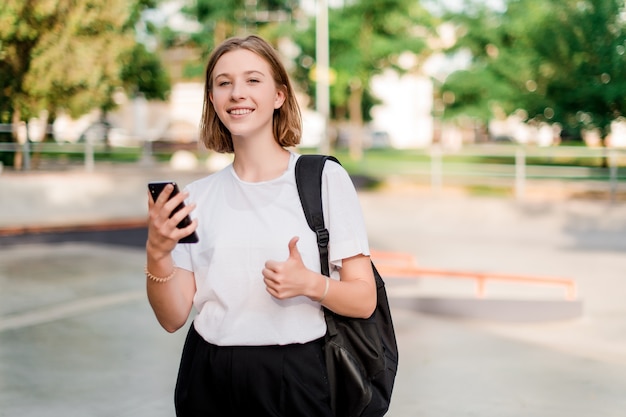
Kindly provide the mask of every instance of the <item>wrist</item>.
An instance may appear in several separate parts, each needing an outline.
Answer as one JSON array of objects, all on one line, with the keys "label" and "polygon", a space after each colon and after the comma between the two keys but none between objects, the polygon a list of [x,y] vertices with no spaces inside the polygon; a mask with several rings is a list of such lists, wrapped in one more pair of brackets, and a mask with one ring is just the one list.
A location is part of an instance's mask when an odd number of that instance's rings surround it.
[{"label": "wrist", "polygon": [[330,285],[330,278],[325,276],[325,284],[324,291],[321,297],[318,301],[321,305],[326,298],[327,297]]},{"label": "wrist", "polygon": [[145,274],[148,279],[160,284],[166,283],[172,279],[176,273],[177,269],[175,265],[174,265],[171,273],[166,276],[159,276],[152,274],[148,268],[147,264],[144,269]]},{"label": "wrist", "polygon": [[159,263],[169,256],[170,256],[171,252],[162,250],[157,247],[148,240],[146,244],[146,251],[148,263]]},{"label": "wrist", "polygon": [[314,289],[311,298],[314,302],[322,303],[327,297],[330,285],[330,278],[321,274],[317,274],[318,279],[314,281],[315,283]]}]

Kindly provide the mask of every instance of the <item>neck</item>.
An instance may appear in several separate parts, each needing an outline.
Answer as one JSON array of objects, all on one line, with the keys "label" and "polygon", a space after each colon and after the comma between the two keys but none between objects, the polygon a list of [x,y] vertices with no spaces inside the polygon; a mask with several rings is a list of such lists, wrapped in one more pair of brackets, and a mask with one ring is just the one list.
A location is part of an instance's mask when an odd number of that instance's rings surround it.
[{"label": "neck", "polygon": [[249,182],[255,182],[268,181],[278,177],[284,173],[288,166],[290,154],[289,151],[283,148],[274,142],[276,146],[249,146],[242,149],[235,149],[233,167],[239,178],[244,181]]}]

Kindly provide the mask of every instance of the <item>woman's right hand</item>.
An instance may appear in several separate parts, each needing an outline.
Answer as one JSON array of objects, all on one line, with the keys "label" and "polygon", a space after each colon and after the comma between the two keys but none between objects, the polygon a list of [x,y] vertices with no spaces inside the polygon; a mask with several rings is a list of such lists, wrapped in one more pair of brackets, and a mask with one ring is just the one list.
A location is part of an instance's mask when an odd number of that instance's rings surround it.
[{"label": "woman's right hand", "polygon": [[168,183],[154,203],[149,193],[148,239],[146,244],[147,260],[146,267],[151,274],[158,277],[168,277],[172,273],[171,278],[163,283],[147,278],[147,293],[150,304],[161,326],[169,332],[174,332],[184,325],[191,311],[195,289],[195,282],[193,272],[177,268],[174,263],[171,254],[179,240],[193,232],[197,227],[197,220],[193,220],[190,225],[182,229],[177,229],[177,224],[195,208],[194,204],[185,207],[170,217],[171,213],[187,197],[187,193],[179,193],[168,200],[174,188]]},{"label": "woman's right hand", "polygon": [[188,196],[188,192],[183,192],[179,193],[168,200],[174,188],[172,184],[168,184],[159,195],[155,202],[148,192],[148,236],[146,248],[148,252],[155,260],[160,259],[170,254],[179,240],[195,231],[197,227],[197,219],[194,219],[190,225],[178,230],[177,225],[195,208],[195,204],[188,205],[183,208],[170,217],[173,210]]}]

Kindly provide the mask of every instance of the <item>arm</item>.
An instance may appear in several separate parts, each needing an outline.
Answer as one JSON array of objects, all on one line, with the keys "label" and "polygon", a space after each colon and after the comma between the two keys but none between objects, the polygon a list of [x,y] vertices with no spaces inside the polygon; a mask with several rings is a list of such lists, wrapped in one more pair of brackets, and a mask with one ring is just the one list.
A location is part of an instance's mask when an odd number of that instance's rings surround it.
[{"label": "arm", "polygon": [[185,199],[188,193],[180,193],[168,201],[169,196],[174,188],[168,185],[154,203],[149,195],[148,239],[146,244],[147,268],[150,274],[159,277],[167,277],[174,272],[173,277],[166,282],[158,282],[147,277],[147,293],[148,299],[157,319],[163,328],[169,332],[174,332],[184,325],[187,320],[192,307],[193,297],[196,291],[194,277],[192,272],[181,269],[175,267],[171,254],[179,239],[187,235],[197,228],[197,220],[193,221],[191,225],[183,229],[177,229],[176,225],[188,214],[193,210],[194,205],[187,206],[170,218],[169,217],[174,208]]},{"label": "arm", "polygon": [[338,314],[351,317],[367,318],[372,315],[376,307],[377,300],[376,285],[371,265],[370,256],[358,255],[350,258],[343,259],[340,271],[340,281],[334,280],[326,277],[320,274],[315,274],[324,279],[315,279],[316,284],[314,294],[311,299],[318,300],[323,296],[327,278],[329,286],[322,303],[325,307]]},{"label": "arm", "polygon": [[[285,262],[273,261],[267,261],[263,270],[264,281],[268,292],[276,298],[283,299],[303,295],[315,301],[321,301],[324,306],[338,314],[352,317],[369,318],[376,308],[376,285],[371,266],[369,256],[359,255],[344,259],[340,271],[340,281],[334,280],[306,268],[297,249],[298,238],[294,236],[289,243],[289,257]],[[329,286],[326,292],[327,281]]]},{"label": "arm", "polygon": [[[369,256],[363,254],[363,248],[367,248],[367,238],[364,223],[355,188],[348,174],[340,165],[331,162],[326,164],[320,177],[322,190],[322,207],[324,222],[331,235],[331,241],[339,242],[340,249],[335,259],[341,259],[340,281],[333,280],[306,268],[302,261],[296,245],[298,238],[292,238],[289,244],[289,258],[284,262],[270,261],[266,262],[263,274],[268,292],[279,299],[303,295],[321,303],[330,310],[342,315],[360,318],[368,318],[375,310],[377,301],[376,296],[376,285]],[[322,214],[316,207],[319,202],[314,198],[305,205],[305,216],[318,220]],[[296,177],[303,179],[303,168],[296,167]],[[315,181],[304,181],[307,187],[321,186]],[[302,192],[300,184],[297,191]],[[319,228],[319,222],[314,221]]]}]

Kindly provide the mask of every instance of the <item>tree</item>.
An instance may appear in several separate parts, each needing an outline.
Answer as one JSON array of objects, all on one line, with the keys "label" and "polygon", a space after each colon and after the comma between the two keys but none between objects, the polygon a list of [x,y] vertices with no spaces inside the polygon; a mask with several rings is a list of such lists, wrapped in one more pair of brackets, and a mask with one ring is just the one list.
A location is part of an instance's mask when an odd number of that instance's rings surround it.
[{"label": "tree", "polygon": [[122,86],[130,95],[143,94],[147,100],[166,100],[171,87],[170,79],[164,69],[160,59],[156,54],[148,51],[145,45],[137,42],[132,49],[128,51],[119,58],[122,65],[119,76]]},{"label": "tree", "polygon": [[[200,23],[202,30],[184,34],[166,30],[167,42],[170,47],[182,44],[190,45],[198,49],[204,59],[208,56],[214,47],[230,37],[252,32],[262,34],[270,42],[277,40],[271,35],[275,32],[271,26],[277,26],[281,23],[290,22],[298,4],[297,0],[255,0],[251,1],[237,0],[232,1],[210,0],[194,0],[190,5],[182,8],[183,13],[192,19]],[[199,63],[190,63],[186,70],[186,75],[191,78],[203,75],[205,62]]]},{"label": "tree", "polygon": [[54,110],[59,107],[67,108],[73,115],[78,115],[105,102],[108,98],[109,88],[119,76],[118,56],[133,46],[133,31],[127,26],[131,11],[128,3],[121,0],[107,1],[55,1],[37,0],[25,2],[9,0],[1,14],[0,33],[3,49],[2,71],[8,106],[18,120],[35,115],[42,109]]},{"label": "tree", "polygon": [[[501,109],[506,115],[522,108],[528,115],[528,120],[554,122],[570,129],[599,128],[605,135],[612,120],[626,115],[626,23],[624,19],[624,2],[619,0],[580,1],[576,0],[508,0],[504,11],[491,9],[476,2],[467,2],[463,13],[449,15],[464,32],[455,49],[464,48],[472,52],[473,60],[468,70],[451,74],[442,87],[446,108],[444,117],[455,118],[462,114],[471,114],[485,122],[492,117],[494,108]],[[445,100],[446,95],[455,99]]]},{"label": "tree", "polygon": [[[329,9],[330,63],[335,76],[331,91],[332,109],[336,118],[342,119],[348,114],[352,124],[360,128],[375,100],[369,89],[371,77],[392,66],[399,71],[405,71],[398,64],[398,56],[407,51],[419,55],[427,51],[427,40],[435,25],[433,16],[415,0],[357,0],[344,2],[341,6]],[[268,0],[223,2],[216,0],[195,0],[191,5],[183,9],[187,15],[201,23],[203,29],[188,36],[180,36],[179,41],[197,46],[206,55],[219,43],[228,37],[253,32],[258,33],[277,46],[281,38],[290,38],[300,47],[300,53],[293,58],[301,65],[295,67],[292,75],[297,83],[310,95],[314,96],[315,25],[315,16],[304,16],[294,0]],[[188,76],[200,75],[205,67],[203,63],[187,72]],[[356,154],[360,154],[360,141],[356,140],[353,147]],[[170,32],[168,44],[173,45],[177,43]]]},{"label": "tree", "polygon": [[[157,93],[156,89],[170,88],[162,82],[162,74],[153,60],[149,65],[149,71],[161,75],[157,85],[150,85],[144,76],[145,72],[134,74],[131,69],[138,64],[131,59],[124,62],[122,58],[133,55],[142,58],[139,64],[146,63],[148,52],[140,47],[136,47],[135,26],[144,8],[156,6],[155,0],[34,0],[6,0],[0,12],[0,123],[12,121],[15,127],[22,120],[27,120],[45,110],[53,115],[58,109],[64,109],[74,116],[82,115],[95,108],[109,109],[113,104],[111,96],[117,87],[131,87],[134,91],[146,88],[157,96],[163,96],[163,92]],[[123,81],[121,76],[126,62],[127,68]]]},{"label": "tree", "polygon": [[[329,29],[330,65],[334,78],[331,88],[331,105],[334,117],[341,120],[347,113],[351,124],[359,132],[372,106],[375,102],[370,90],[370,82],[373,76],[380,73],[387,68],[393,68],[400,72],[406,71],[399,65],[398,58],[403,52],[410,52],[418,56],[428,51],[427,40],[433,32],[435,25],[435,18],[418,2],[411,0],[359,0],[351,2],[345,2],[342,6],[329,9]],[[316,26],[311,24],[306,31],[299,34],[297,39],[302,48],[302,55],[298,61],[306,62],[315,56],[314,31]],[[359,159],[361,152],[361,138],[358,134],[353,136],[350,144],[352,156]],[[300,80],[304,80],[311,68],[307,67],[301,69]]]}]

